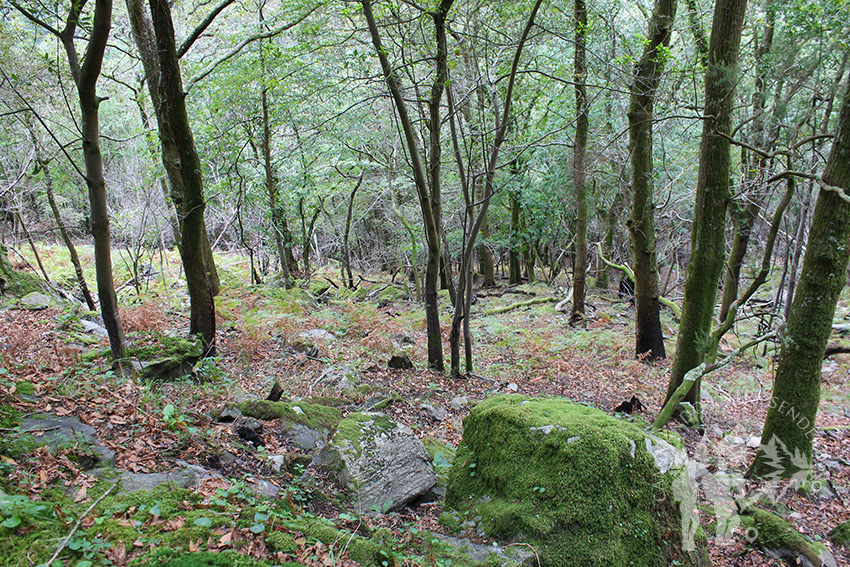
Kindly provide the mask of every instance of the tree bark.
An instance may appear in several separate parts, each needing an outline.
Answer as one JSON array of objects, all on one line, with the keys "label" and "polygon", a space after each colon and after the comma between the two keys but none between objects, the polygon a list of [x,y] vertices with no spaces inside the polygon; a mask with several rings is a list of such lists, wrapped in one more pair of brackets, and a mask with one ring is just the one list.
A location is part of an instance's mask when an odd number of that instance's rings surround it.
[{"label": "tree bark", "polygon": [[587,259],[587,227],[588,221],[586,179],[586,158],[589,123],[588,117],[589,105],[585,85],[587,77],[586,52],[587,10],[585,0],[574,0],[575,43],[574,66],[574,75],[577,121],[574,153],[573,158],[573,177],[576,199],[576,230],[575,251],[576,257],[573,281],[573,303],[569,324],[575,324],[584,318],[585,309]]},{"label": "tree bark", "polygon": [[[809,466],[812,461],[812,444],[820,393],[821,367],[826,346],[832,330],[832,323],[838,298],[845,285],[850,251],[850,89],[843,102],[837,131],[823,177],[823,183],[816,203],[799,283],[796,290],[777,364],[773,391],[762,437],[763,441],[751,469],[754,476],[778,475],[782,477],[791,477],[804,467],[799,460],[791,460],[796,456],[804,457]],[[771,454],[770,447],[778,448],[777,454]]]},{"label": "tree bark", "polygon": [[[131,25],[132,34],[140,56],[148,85],[148,90],[156,115],[161,146],[163,164],[170,188],[170,200],[178,218],[178,226],[174,236],[178,242],[182,242],[179,225],[183,216],[184,201],[180,157],[180,151],[167,125],[167,118],[163,115],[164,109],[158,89],[161,74],[159,56],[157,52],[156,40],[152,24],[145,9],[144,0],[125,0]],[[220,290],[220,283],[206,227],[204,222],[201,239],[201,248],[210,288],[213,294],[217,295]],[[178,249],[182,257],[182,244],[178,244]]]},{"label": "tree bark", "polygon": [[[746,0],[716,0],[710,39],[705,84],[705,104],[696,199],[691,237],[691,258],[688,264],[682,314],[675,358],[665,400],[671,397],[687,372],[702,362],[713,316],[718,284],[725,260],[725,229],[726,211],[729,198],[730,144],[725,136],[730,132],[731,116],[737,79],[737,64]],[[685,399],[699,409],[701,381],[697,380]]]},{"label": "tree bark", "polygon": [[180,219],[182,238],[183,262],[190,299],[190,334],[201,334],[206,344],[206,356],[215,354],[215,308],[209,274],[203,251],[204,219],[205,202],[201,166],[188,120],[169,4],[167,0],[150,0],[150,4],[160,70],[159,95],[163,121],[160,125],[171,137],[178,154],[180,178],[183,192]]},{"label": "tree bark", "polygon": [[80,67],[74,41],[74,36],[77,20],[85,2],[81,2],[71,9],[68,24],[60,35],[77,84],[82,122],[81,126],[86,176],[91,213],[91,231],[93,236],[97,287],[102,316],[109,339],[113,361],[123,359],[126,353],[126,343],[120,319],[112,272],[111,243],[105,180],[103,174],[103,158],[100,150],[99,127],[99,99],[96,89],[111,24],[112,0],[97,0],[90,40],[82,65]]},{"label": "tree bark", "polygon": [[440,216],[439,160],[440,154],[440,116],[439,109],[447,74],[447,55],[445,18],[454,0],[442,0],[435,11],[431,13],[435,26],[435,33],[438,52],[436,56],[437,68],[429,103],[430,117],[430,148],[427,176],[421,160],[419,147],[403,94],[387,55],[388,51],[384,48],[373,12],[371,0],[361,0],[371,39],[403,130],[423,219],[427,245],[427,256],[424,289],[427,341],[428,345],[428,366],[443,372],[442,332],[439,319],[438,294],[441,235]]},{"label": "tree bark", "polygon": [[509,254],[509,285],[513,285],[521,283],[522,279],[521,272],[521,261],[523,237],[520,233],[521,229],[521,203],[518,195],[512,192],[510,195],[510,210],[511,214]]},{"label": "tree bark", "polygon": [[659,279],[657,266],[654,203],[652,136],[654,104],[658,87],[665,63],[665,50],[669,44],[677,6],[676,0],[657,0],[649,24],[648,42],[641,58],[634,69],[634,82],[630,93],[629,123],[632,176],[632,214],[628,223],[633,254],[636,314],[635,323],[636,335],[635,352],[637,356],[649,360],[664,359],[666,355],[660,318]]}]

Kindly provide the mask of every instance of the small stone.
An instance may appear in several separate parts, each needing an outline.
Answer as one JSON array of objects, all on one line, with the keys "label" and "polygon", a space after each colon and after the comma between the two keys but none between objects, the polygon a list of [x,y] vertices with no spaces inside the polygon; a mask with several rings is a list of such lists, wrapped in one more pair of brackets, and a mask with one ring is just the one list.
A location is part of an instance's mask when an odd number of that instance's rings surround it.
[{"label": "small stone", "polygon": [[98,323],[85,319],[81,319],[80,323],[86,333],[102,337],[108,337],[108,332],[104,327]]},{"label": "small stone", "polygon": [[286,455],[280,454],[276,454],[274,455],[269,455],[268,459],[272,469],[279,473],[281,469],[286,463]]},{"label": "small stone", "polygon": [[753,449],[760,447],[761,443],[761,436],[751,436],[747,439],[746,444],[746,446],[750,448],[755,448]]},{"label": "small stone", "polygon": [[321,340],[327,342],[334,342],[337,338],[335,335],[324,329],[313,329],[307,331],[301,332],[298,336],[305,339],[314,339]]},{"label": "small stone", "polygon": [[455,396],[449,403],[450,407],[454,410],[458,411],[468,406],[468,398],[465,396]]},{"label": "small stone", "polygon": [[223,409],[219,415],[217,421],[221,423],[232,423],[236,421],[242,417],[242,413],[239,408],[234,405],[229,405]]},{"label": "small stone", "polygon": [[389,336],[390,340],[399,345],[415,345],[415,339],[407,334],[399,333],[394,333]]},{"label": "small stone", "polygon": [[387,366],[391,369],[413,369],[414,366],[410,359],[407,355],[393,355],[390,359]]},{"label": "small stone", "polygon": [[444,421],[447,417],[448,414],[444,408],[425,403],[420,406],[423,411],[434,421]]},{"label": "small stone", "polygon": [[836,472],[841,472],[841,464],[836,460],[828,460],[824,462],[824,466],[829,470]]},{"label": "small stone", "polygon": [[55,303],[51,297],[45,294],[38,292],[32,292],[20,298],[20,303],[23,308],[29,310],[34,311],[46,309]]},{"label": "small stone", "polygon": [[514,392],[518,392],[519,386],[515,383],[508,383],[506,387],[506,389],[507,389]]}]

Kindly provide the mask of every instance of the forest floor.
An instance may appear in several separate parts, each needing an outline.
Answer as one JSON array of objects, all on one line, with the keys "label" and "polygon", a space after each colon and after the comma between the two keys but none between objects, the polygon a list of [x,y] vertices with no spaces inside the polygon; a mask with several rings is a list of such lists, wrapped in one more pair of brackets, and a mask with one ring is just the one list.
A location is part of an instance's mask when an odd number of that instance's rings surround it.
[{"label": "forest floor", "polygon": [[[385,515],[361,516],[340,498],[313,498],[332,489],[324,484],[304,486],[293,476],[272,471],[267,455],[293,451],[277,434],[265,435],[265,450],[257,451],[210,418],[209,411],[252,395],[264,399],[276,380],[290,399],[342,395],[329,376],[340,370],[356,376],[361,401],[373,391],[393,400],[383,412],[408,425],[421,437],[431,437],[457,447],[469,406],[450,403],[459,395],[474,401],[496,393],[562,396],[612,413],[615,406],[635,394],[646,406],[644,413],[627,419],[650,420],[660,408],[669,374],[669,360],[648,364],[633,357],[633,308],[611,292],[591,290],[586,326],[574,329],[550,301],[491,315],[485,312],[535,298],[562,298],[565,290],[537,284],[479,290],[472,321],[476,370],[460,381],[425,368],[425,332],[422,305],[408,299],[406,287],[375,276],[376,284],[361,280],[357,292],[332,287],[318,299],[302,292],[234,284],[240,279],[224,269],[224,290],[217,300],[219,338],[218,356],[200,369],[204,379],[157,383],[115,376],[105,359],[84,355],[104,348],[108,343],[81,345],[72,326],[78,315],[64,307],[32,312],[11,307],[0,312],[0,404],[3,429],[21,416],[41,412],[76,416],[96,429],[98,438],[116,452],[116,468],[139,473],[170,470],[178,460],[216,469],[245,486],[265,477],[282,488],[289,504],[332,520],[336,525],[367,534],[388,527],[399,545],[417,540],[423,530],[447,532],[438,522],[442,507],[439,500]],[[850,565],[850,552],[832,545],[828,532],[850,514],[850,355],[838,355],[825,361],[813,467],[818,488],[804,495],[777,484],[770,508],[808,536],[830,548],[840,564]],[[708,453],[707,466],[742,473],[755,452],[751,440],[760,436],[771,388],[772,344],[749,353],[705,379],[703,401],[705,436],[676,424],[692,458]],[[68,505],[84,508],[94,501],[96,481],[76,465],[73,448],[8,456],[0,443],[0,458],[6,483],[35,502],[58,498],[50,483],[81,489]],[[122,291],[122,320],[134,344],[155,344],[163,335],[184,335],[188,326],[186,297],[177,279],[144,294]],[[740,530],[733,539],[716,538],[709,528],[709,550],[715,565],[780,565],[747,542]],[[79,567],[95,564],[123,564],[149,551],[142,536],[118,549],[91,535],[87,554],[75,549]],[[266,557],[261,532],[219,530],[206,540],[188,543],[196,549],[238,549],[256,558]],[[349,564],[347,557],[300,537],[291,559],[309,565]],[[299,349],[299,333],[319,328],[335,337],[311,342],[314,349]],[[755,323],[742,325],[720,349],[728,351],[754,334]],[[209,496],[229,485],[204,482],[198,490],[198,509],[210,508]],[[388,370],[387,359],[403,350],[416,365],[412,370]],[[669,313],[663,315],[668,354],[675,348],[675,324]],[[95,534],[99,517],[87,517],[78,532]],[[46,561],[42,559],[5,558],[1,565],[28,565]],[[424,402],[445,410],[445,419],[436,419],[421,407]],[[712,521],[707,494],[700,493],[704,524]],[[448,300],[442,295],[444,338],[448,338]],[[135,511],[131,508],[106,519],[126,522]],[[46,546],[55,550],[67,526]],[[225,452],[237,458],[224,465],[219,458]],[[850,312],[846,302],[841,302],[840,317]],[[39,529],[33,518],[25,534]],[[279,431],[274,423],[266,423],[266,432]]]}]

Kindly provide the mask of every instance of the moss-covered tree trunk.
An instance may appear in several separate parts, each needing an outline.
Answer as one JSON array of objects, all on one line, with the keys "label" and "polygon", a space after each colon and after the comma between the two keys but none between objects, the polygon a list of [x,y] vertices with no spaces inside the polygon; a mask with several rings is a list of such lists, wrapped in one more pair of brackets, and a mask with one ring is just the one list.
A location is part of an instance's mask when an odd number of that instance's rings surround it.
[{"label": "moss-covered tree trunk", "polygon": [[188,120],[169,4],[167,0],[150,0],[152,19],[160,67],[159,93],[164,127],[172,137],[178,154],[183,192],[180,219],[182,238],[183,263],[190,300],[190,333],[202,335],[206,345],[206,354],[213,354],[215,350],[215,306],[203,249],[205,199],[201,166]]},{"label": "moss-covered tree trunk", "polygon": [[[742,160],[745,164],[745,183],[749,184],[746,203],[734,203],[731,207],[731,215],[734,227],[734,236],[724,277],[719,321],[723,323],[733,301],[737,298],[741,271],[754,225],[764,198],[763,176],[768,160],[766,156],[752,154],[748,157],[753,163],[748,165],[745,151]],[[759,148],[764,147],[764,119],[766,96],[766,80],[770,66],[766,60],[772,47],[775,16],[775,10],[769,1],[766,10],[765,24],[761,40],[755,51],[755,62],[756,68],[755,89],[752,100],[753,116],[750,138],[753,146]]]},{"label": "moss-covered tree trunk", "polygon": [[[178,248],[182,258],[182,235],[179,228],[179,219],[183,216],[184,198],[183,182],[181,172],[180,152],[168,127],[162,124],[168,120],[163,115],[164,107],[160,102],[160,94],[158,88],[160,81],[160,65],[156,48],[156,41],[150,20],[145,9],[144,0],[125,0],[131,25],[132,34],[140,56],[148,85],[148,90],[156,115],[162,152],[162,160],[170,188],[169,196],[178,218],[178,225],[173,235],[178,241]],[[217,295],[220,290],[220,282],[216,267],[208,234],[204,223],[201,238],[201,248],[205,265],[205,271],[213,294]]]},{"label": "moss-covered tree trunk", "polygon": [[[675,358],[665,400],[671,397],[687,372],[701,363],[710,331],[719,282],[725,259],[725,223],[729,194],[730,156],[730,141],[724,136],[729,134],[737,76],[737,64],[746,0],[716,0],[709,46],[705,85],[705,104],[696,199],[691,236],[691,257],[687,267],[684,299]],[[700,384],[698,380],[686,397],[686,401],[698,406],[700,398]]]},{"label": "moss-covered tree trunk", "polygon": [[509,249],[508,253],[509,257],[509,285],[513,285],[521,283],[522,279],[521,270],[521,262],[523,237],[521,234],[521,205],[519,197],[515,192],[510,193],[510,207],[511,217]]},{"label": "moss-covered tree trunk", "polygon": [[575,261],[573,279],[573,303],[569,322],[574,325],[585,316],[585,305],[587,261],[587,225],[588,221],[586,179],[586,158],[589,124],[588,115],[589,105],[585,85],[587,74],[586,55],[587,9],[584,0],[575,0],[574,5],[575,48],[574,61],[574,76],[577,120],[573,164],[573,177],[576,199],[576,224]]},{"label": "moss-covered tree trunk", "polygon": [[95,90],[111,25],[112,0],[97,0],[90,40],[82,66],[78,62],[74,41],[76,24],[82,5],[73,7],[66,27],[62,34],[62,40],[77,84],[82,121],[81,127],[86,176],[91,213],[91,230],[93,237],[97,287],[102,316],[108,335],[113,359],[118,360],[126,355],[126,344],[118,310],[117,298],[113,278],[111,254],[111,243],[105,181],[103,173],[103,158],[100,150],[99,127],[99,98]]},{"label": "moss-covered tree trunk", "polygon": [[[750,472],[758,476],[777,473],[789,478],[801,469],[800,461],[792,461],[793,456],[802,456],[811,465],[814,428],[820,396],[821,367],[824,353],[831,330],[837,300],[845,285],[850,251],[850,89],[843,101],[838,128],[822,179],[823,183],[816,203],[801,273],[781,345],[773,391],[762,437],[762,445]],[[778,449],[774,455],[770,448]]]},{"label": "moss-covered tree trunk", "polygon": [[634,71],[634,82],[630,93],[629,123],[632,177],[632,213],[628,224],[630,232],[634,266],[636,317],[636,355],[651,360],[666,358],[660,319],[659,278],[657,269],[654,206],[652,135],[654,103],[665,60],[662,55],[669,42],[676,11],[676,0],[657,0],[649,24],[649,41],[645,46],[643,54]]}]

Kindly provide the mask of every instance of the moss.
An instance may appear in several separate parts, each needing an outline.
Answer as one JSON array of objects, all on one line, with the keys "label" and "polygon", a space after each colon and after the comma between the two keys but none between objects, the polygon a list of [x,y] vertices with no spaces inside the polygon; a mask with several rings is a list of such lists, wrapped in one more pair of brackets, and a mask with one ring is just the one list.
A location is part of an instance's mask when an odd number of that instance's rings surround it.
[{"label": "moss", "polygon": [[280,531],[276,531],[269,534],[265,537],[265,541],[266,545],[271,551],[275,552],[292,553],[297,549],[295,538],[292,534]]},{"label": "moss", "polygon": [[32,382],[24,380],[22,380],[15,383],[16,393],[20,395],[31,396],[35,394],[35,388]]},{"label": "moss", "polygon": [[329,546],[334,546],[338,549],[346,548],[350,558],[358,562],[363,567],[381,567],[385,564],[394,564],[394,554],[391,548],[383,543],[365,539],[345,531],[339,530],[325,519],[311,517],[304,517],[289,523],[287,527],[302,532],[309,537]]},{"label": "moss", "polygon": [[314,396],[306,399],[305,401],[312,404],[337,408],[344,406],[354,404],[352,400],[346,398],[331,396]]},{"label": "moss", "polygon": [[850,546],[850,521],[846,521],[837,525],[830,533],[830,537],[835,544],[841,546]]},{"label": "moss", "polygon": [[433,460],[437,454],[441,454],[443,459],[449,462],[454,460],[456,449],[442,441],[432,437],[423,437],[422,441],[431,459]]},{"label": "moss", "polygon": [[319,297],[324,295],[330,288],[330,284],[326,282],[321,281],[317,280],[312,280],[309,284],[307,289],[310,294],[315,297]]},{"label": "moss", "polygon": [[394,429],[395,425],[391,420],[384,415],[379,413],[370,413],[356,412],[349,415],[338,424],[333,440],[335,444],[340,445],[346,440],[352,449],[359,455],[361,448],[359,441],[364,435],[375,436],[380,432]]},{"label": "moss", "polygon": [[762,509],[754,508],[747,511],[742,518],[742,522],[745,526],[755,528],[756,532],[755,544],[763,549],[784,556],[789,553],[794,557],[803,556],[816,566],[822,564],[817,544],[810,541],[785,520],[774,514]]},{"label": "moss", "polygon": [[7,249],[4,245],[0,244],[0,295],[6,295],[18,297],[26,295],[31,292],[42,291],[42,284],[40,279],[32,273],[16,270],[11,265],[8,259],[8,253]]},{"label": "moss", "polygon": [[241,554],[234,551],[224,551],[217,553],[202,551],[204,552],[187,553],[181,549],[162,548],[154,551],[149,559],[134,562],[130,564],[137,567],[147,566],[176,567],[262,567],[270,564],[247,555]]},{"label": "moss", "polygon": [[663,429],[652,432],[655,436],[660,438],[679,449],[685,449],[685,444],[683,438],[677,433],[671,430]]},{"label": "moss", "polygon": [[478,404],[464,422],[464,435],[450,471],[446,504],[471,518],[480,518],[480,526],[488,536],[498,539],[527,541],[540,549],[543,565],[635,566],[659,566],[678,561],[683,565],[696,565],[701,560],[682,550],[681,522],[671,495],[672,477],[658,474],[653,458],[644,448],[645,434],[639,427],[561,398],[528,399],[519,395],[493,397]]},{"label": "moss", "polygon": [[243,415],[263,420],[284,419],[288,421],[298,423],[316,429],[334,429],[343,417],[339,409],[324,405],[315,404],[303,401],[297,402],[274,402],[266,400],[249,400],[239,403],[237,406]]}]

